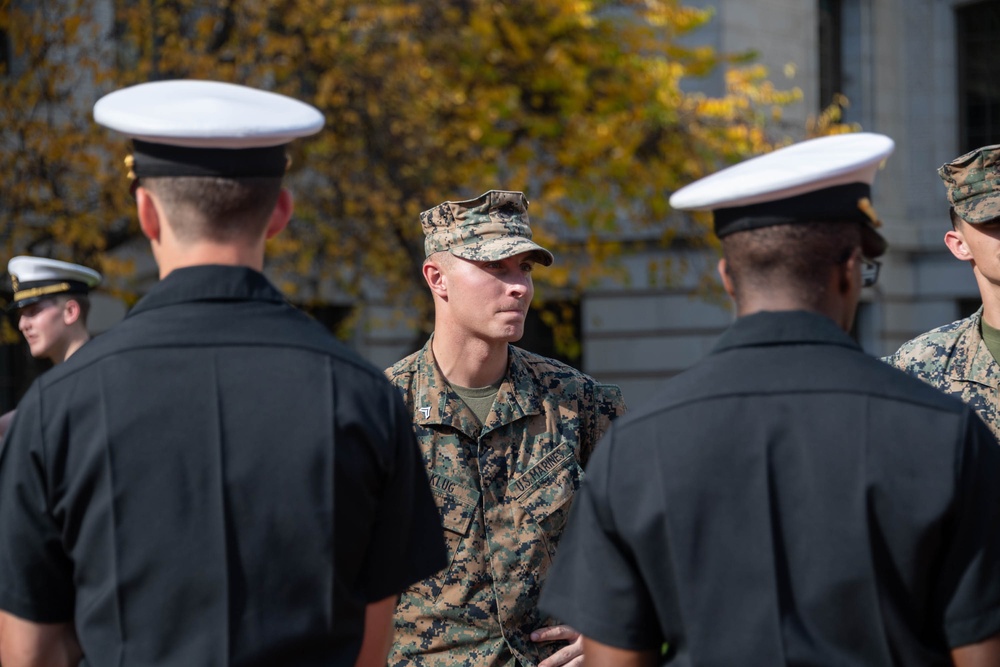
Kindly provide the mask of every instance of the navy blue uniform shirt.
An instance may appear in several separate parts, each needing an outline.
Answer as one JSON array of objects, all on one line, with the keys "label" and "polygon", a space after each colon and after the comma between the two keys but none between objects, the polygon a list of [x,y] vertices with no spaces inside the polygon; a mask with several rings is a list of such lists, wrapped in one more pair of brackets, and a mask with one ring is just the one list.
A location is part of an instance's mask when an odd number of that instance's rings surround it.
[{"label": "navy blue uniform shirt", "polygon": [[0,608],[36,623],[74,622],[88,665],[352,665],[360,644],[365,604],[396,593],[445,565],[440,523],[401,397],[379,372],[334,340],[320,325],[292,307],[261,273],[240,267],[200,266],[173,271],[144,297],[118,326],[91,341],[65,362],[39,378],[24,397],[0,458]]},{"label": "navy blue uniform shirt", "polygon": [[669,382],[651,401],[617,420],[595,452],[540,601],[541,608],[601,643],[634,650],[658,650],[664,641],[671,646],[663,664],[729,667],[736,665],[950,665],[949,648],[980,641],[1000,631],[1000,449],[988,429],[969,407],[867,355],[828,318],[805,312],[758,313],[736,320],[709,356]]}]

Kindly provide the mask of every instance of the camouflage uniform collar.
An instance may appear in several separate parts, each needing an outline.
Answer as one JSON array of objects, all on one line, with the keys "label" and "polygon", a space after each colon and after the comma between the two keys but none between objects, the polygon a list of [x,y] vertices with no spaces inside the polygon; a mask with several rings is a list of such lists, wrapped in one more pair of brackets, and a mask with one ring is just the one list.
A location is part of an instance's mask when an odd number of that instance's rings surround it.
[{"label": "camouflage uniform collar", "polygon": [[542,402],[541,389],[524,359],[525,352],[519,348],[508,344],[508,369],[506,378],[500,389],[495,406],[492,423],[487,422],[485,432],[493,427],[513,422],[526,416],[540,414],[542,410]]},{"label": "camouflage uniform collar", "polygon": [[983,337],[981,330],[983,307],[980,307],[975,313],[968,318],[969,325],[961,335],[957,345],[971,352],[965,356],[953,356],[954,363],[949,364],[947,372],[952,379],[978,383],[994,388],[1000,387],[1000,365],[989,350]]},{"label": "camouflage uniform collar", "polygon": [[540,414],[542,403],[540,391],[523,360],[523,352],[518,348],[508,344],[508,369],[499,389],[492,412],[481,429],[478,421],[464,402],[453,390],[437,364],[432,351],[433,333],[419,353],[414,374],[415,421],[416,425],[448,425],[476,439],[495,429],[529,415]]}]

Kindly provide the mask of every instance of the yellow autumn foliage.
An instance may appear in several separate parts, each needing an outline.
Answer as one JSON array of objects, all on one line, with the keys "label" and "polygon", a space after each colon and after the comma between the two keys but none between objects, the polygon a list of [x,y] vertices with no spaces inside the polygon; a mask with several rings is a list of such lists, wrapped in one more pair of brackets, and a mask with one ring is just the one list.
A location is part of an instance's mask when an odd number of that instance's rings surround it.
[{"label": "yellow autumn foliage", "polygon": [[[95,126],[89,113],[95,99],[113,89],[151,79],[201,78],[231,81],[281,92],[317,105],[329,121],[322,135],[293,145],[289,183],[296,196],[296,219],[269,247],[269,265],[292,298],[306,303],[332,294],[347,303],[373,299],[429,310],[419,271],[423,254],[418,212],[445,200],[473,197],[491,188],[525,190],[538,237],[558,255],[558,268],[536,273],[540,296],[564,294],[616,275],[615,259],[629,243],[707,243],[708,226],[698,219],[673,217],[666,202],[671,191],[705,174],[786,140],[768,133],[782,107],[800,100],[801,91],[776,89],[762,67],[705,46],[684,46],[678,41],[712,20],[712,12],[671,0],[375,0],[363,4],[347,0],[115,0],[113,16],[98,14],[90,0],[41,0],[35,3],[6,3],[0,13],[0,27],[9,37],[14,55],[7,76],[0,77],[0,137],[4,156],[0,195],[4,253],[39,253],[84,262],[107,273],[110,288],[131,302],[149,276],[135,276],[134,256],[145,253],[121,161],[128,149],[125,140]],[[686,79],[726,68],[725,89],[717,96],[684,92]],[[817,119],[810,132],[844,131],[829,113]]]}]

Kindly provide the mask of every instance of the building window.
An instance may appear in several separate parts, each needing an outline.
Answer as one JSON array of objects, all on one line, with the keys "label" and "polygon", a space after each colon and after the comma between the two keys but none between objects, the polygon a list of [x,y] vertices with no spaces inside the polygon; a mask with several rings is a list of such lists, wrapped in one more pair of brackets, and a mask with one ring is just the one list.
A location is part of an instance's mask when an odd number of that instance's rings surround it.
[{"label": "building window", "polygon": [[870,94],[866,95],[866,63],[870,63],[872,58],[869,39],[870,9],[863,0],[818,0],[818,46],[819,76],[818,87],[820,112],[832,105],[840,107],[842,122],[868,124],[871,116]]},{"label": "building window", "polygon": [[532,305],[525,320],[524,335],[516,345],[534,353],[561,361],[579,369],[582,358],[581,352],[582,332],[579,300],[559,301],[554,300]]},{"label": "building window", "polygon": [[979,147],[1000,142],[1000,60],[997,56],[997,46],[1000,42],[1000,0],[981,0],[956,8],[956,34],[960,117],[959,128],[959,143],[963,153]]},{"label": "building window", "polygon": [[818,41],[819,49],[819,101],[821,110],[835,102],[840,94],[844,93],[842,40],[843,34],[843,13],[842,0],[819,0],[819,11]]},{"label": "building window", "polygon": [[8,33],[4,30],[0,29],[0,76],[6,77],[10,75],[11,53],[11,47]]}]

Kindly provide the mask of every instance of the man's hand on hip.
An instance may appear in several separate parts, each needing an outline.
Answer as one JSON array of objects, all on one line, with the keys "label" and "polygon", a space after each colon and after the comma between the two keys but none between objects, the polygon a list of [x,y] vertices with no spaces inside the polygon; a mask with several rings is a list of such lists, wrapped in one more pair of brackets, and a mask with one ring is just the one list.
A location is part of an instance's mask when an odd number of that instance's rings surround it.
[{"label": "man's hand on hip", "polygon": [[540,663],[537,667],[580,667],[584,664],[583,651],[583,639],[581,635],[568,625],[557,625],[540,628],[531,633],[531,640],[537,642],[566,641],[570,643]]}]

